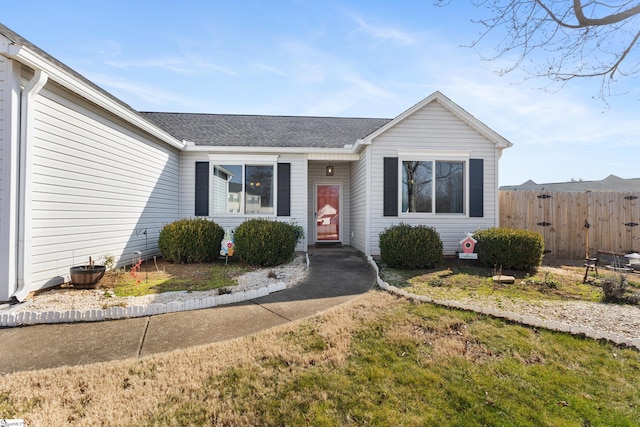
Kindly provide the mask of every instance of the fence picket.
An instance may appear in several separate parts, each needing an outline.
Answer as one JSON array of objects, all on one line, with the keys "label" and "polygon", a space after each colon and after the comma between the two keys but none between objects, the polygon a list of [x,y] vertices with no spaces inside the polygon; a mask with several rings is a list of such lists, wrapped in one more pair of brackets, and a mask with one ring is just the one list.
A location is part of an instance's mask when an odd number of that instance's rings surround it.
[{"label": "fence picket", "polygon": [[[551,193],[542,191],[499,191],[500,213],[500,225],[505,228],[524,229],[540,232],[544,238],[547,257],[559,259],[583,259],[587,255],[594,256],[597,250],[620,252],[640,252],[640,225],[632,225],[640,223],[640,193],[592,192],[555,192]],[[537,197],[546,194],[553,196],[549,198]]]}]

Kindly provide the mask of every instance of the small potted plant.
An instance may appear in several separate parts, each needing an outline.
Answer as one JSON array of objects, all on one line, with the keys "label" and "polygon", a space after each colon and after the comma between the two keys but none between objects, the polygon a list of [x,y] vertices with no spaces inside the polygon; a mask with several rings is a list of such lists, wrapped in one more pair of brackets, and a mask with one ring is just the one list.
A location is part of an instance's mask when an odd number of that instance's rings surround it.
[{"label": "small potted plant", "polygon": [[90,256],[89,259],[89,264],[85,265],[71,267],[70,272],[71,282],[74,287],[79,288],[93,288],[101,280],[105,273],[106,269],[105,265],[95,265]]}]

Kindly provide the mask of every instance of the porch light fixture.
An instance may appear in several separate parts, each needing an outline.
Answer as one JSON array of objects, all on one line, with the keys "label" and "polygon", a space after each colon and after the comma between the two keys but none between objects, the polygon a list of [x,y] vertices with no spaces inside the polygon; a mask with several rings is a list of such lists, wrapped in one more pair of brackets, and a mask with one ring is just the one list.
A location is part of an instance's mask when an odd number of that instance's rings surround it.
[{"label": "porch light fixture", "polygon": [[326,176],[333,176],[334,174],[334,169],[333,165],[328,165],[326,168]]}]

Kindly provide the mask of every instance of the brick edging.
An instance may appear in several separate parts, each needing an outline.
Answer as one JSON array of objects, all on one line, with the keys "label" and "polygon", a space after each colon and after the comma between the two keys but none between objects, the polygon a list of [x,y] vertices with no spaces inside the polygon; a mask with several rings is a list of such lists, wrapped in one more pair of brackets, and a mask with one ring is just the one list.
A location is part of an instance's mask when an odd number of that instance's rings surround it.
[{"label": "brick edging", "polygon": [[40,324],[86,322],[92,322],[149,316],[176,312],[210,308],[221,305],[237,303],[265,296],[286,289],[286,285],[283,281],[256,289],[240,292],[211,296],[199,299],[195,298],[184,301],[173,301],[166,303],[154,303],[143,306],[119,307],[111,307],[104,309],[35,312],[26,310],[15,313],[5,313],[0,316],[0,327],[13,327]]},{"label": "brick edging", "polygon": [[[111,307],[104,309],[35,312],[26,310],[16,313],[6,313],[0,314],[0,327],[5,328],[10,327],[57,323],[94,322],[129,318],[144,317],[176,312],[210,308],[221,305],[226,305],[254,299],[284,290],[288,287],[284,281],[262,287],[246,291],[207,297],[199,299],[195,298],[184,301],[173,301],[166,303],[155,303],[143,306],[119,307]],[[308,269],[310,262],[308,253],[305,253],[305,263]]]}]

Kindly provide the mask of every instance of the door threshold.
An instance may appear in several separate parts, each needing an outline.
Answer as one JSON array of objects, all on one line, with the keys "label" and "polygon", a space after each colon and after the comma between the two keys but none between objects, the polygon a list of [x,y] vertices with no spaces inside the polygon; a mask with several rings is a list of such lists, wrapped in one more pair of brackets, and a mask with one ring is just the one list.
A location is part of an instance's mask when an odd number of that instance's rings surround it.
[{"label": "door threshold", "polygon": [[312,246],[317,247],[343,247],[343,244],[340,242],[317,242]]}]

